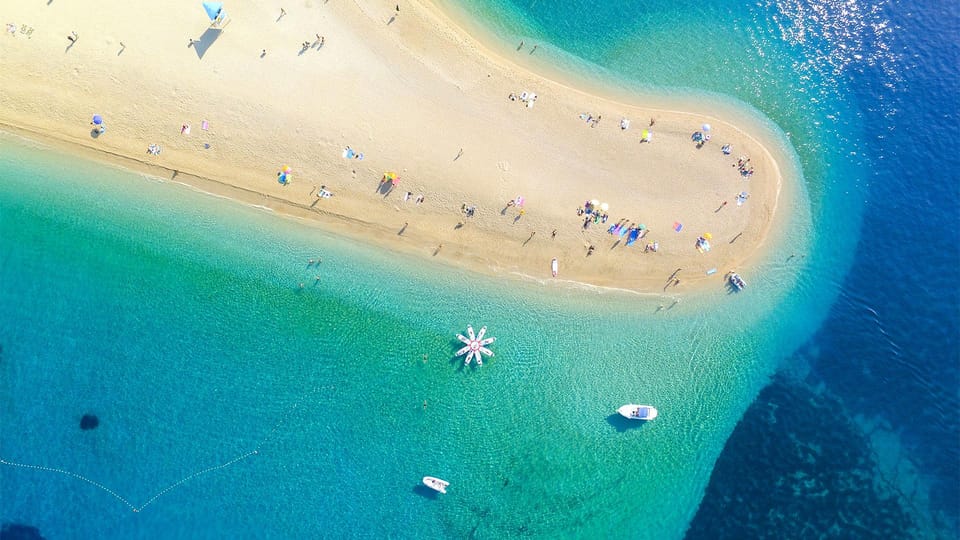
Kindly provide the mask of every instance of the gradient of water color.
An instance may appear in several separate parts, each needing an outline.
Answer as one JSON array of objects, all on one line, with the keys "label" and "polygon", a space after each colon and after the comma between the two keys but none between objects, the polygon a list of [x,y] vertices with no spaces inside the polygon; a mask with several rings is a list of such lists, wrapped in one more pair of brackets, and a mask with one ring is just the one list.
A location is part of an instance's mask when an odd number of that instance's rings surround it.
[{"label": "gradient of water color", "polygon": [[[715,295],[654,316],[659,299],[564,291],[495,281],[362,249],[303,225],[156,181],[32,152],[5,140],[2,155],[0,302],[15,307],[0,317],[5,421],[0,458],[64,469],[94,479],[143,512],[135,514],[117,497],[73,477],[54,472],[0,466],[4,504],[0,520],[37,525],[47,536],[230,536],[256,531],[266,536],[548,536],[679,537],[691,521],[728,434],[782,359],[807,342],[787,364],[800,382],[816,379],[824,347],[841,360],[855,355],[822,336],[837,315],[833,300],[852,306],[846,284],[861,266],[861,215],[871,216],[867,195],[888,153],[876,152],[877,118],[896,118],[898,100],[876,100],[877,90],[902,83],[890,5],[788,3],[730,7],[727,3],[631,4],[613,11],[588,2],[482,2],[452,5],[499,32],[506,52],[517,37],[545,40],[537,54],[607,85],[684,97],[705,89],[725,107],[753,106],[775,122],[795,148],[805,182],[785,240],[751,277],[751,296]],[[480,371],[460,371],[449,359],[453,334],[469,322],[488,325],[498,339],[495,359]],[[611,413],[619,403],[648,397],[664,411],[656,424],[624,431]],[[921,383],[953,376],[912,353],[901,364]],[[433,499],[414,487],[424,473],[453,480],[450,496]],[[949,294],[937,300],[946,322],[939,330],[946,356],[956,350]],[[939,209],[934,227],[954,224],[948,212],[955,189],[922,199]],[[957,425],[936,412],[923,443],[948,439]],[[77,424],[86,411],[100,415],[100,429],[81,433]],[[304,267],[307,259],[323,255],[322,270]],[[948,246],[936,268],[942,272],[954,253]],[[231,462],[189,479],[154,499],[164,488],[192,475]],[[623,500],[636,501],[642,512],[623,510]],[[943,396],[938,387],[920,383],[922,390]],[[781,474],[771,463],[751,468]],[[722,530],[751,531],[752,522]],[[877,401],[855,402],[863,410]]]}]

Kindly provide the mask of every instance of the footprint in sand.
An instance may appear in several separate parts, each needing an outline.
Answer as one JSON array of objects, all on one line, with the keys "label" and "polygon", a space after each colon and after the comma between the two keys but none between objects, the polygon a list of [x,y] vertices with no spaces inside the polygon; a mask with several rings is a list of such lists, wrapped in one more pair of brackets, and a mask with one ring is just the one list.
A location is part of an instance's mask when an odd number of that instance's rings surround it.
[{"label": "footprint in sand", "polygon": [[509,163],[505,161],[499,161],[497,165],[500,170],[504,172],[505,172],[509,171],[510,167]]}]

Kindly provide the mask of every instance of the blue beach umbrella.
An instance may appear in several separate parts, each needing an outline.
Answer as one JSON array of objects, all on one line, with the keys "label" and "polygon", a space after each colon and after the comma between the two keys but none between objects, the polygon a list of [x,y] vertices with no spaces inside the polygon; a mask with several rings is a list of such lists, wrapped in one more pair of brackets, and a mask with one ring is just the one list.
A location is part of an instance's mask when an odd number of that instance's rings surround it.
[{"label": "blue beach umbrella", "polygon": [[103,122],[102,116],[98,114],[95,114],[92,119],[92,123],[96,125],[101,125]]},{"label": "blue beach umbrella", "polygon": [[223,8],[223,2],[203,2],[203,7],[211,21],[215,21],[221,16]]}]

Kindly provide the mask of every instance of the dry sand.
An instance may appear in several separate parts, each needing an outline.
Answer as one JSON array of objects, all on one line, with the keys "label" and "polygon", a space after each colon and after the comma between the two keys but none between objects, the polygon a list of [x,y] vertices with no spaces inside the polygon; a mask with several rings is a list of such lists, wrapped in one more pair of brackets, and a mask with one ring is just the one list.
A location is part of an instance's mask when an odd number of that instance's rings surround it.
[{"label": "dry sand", "polygon": [[[720,287],[727,270],[743,270],[758,259],[781,205],[782,171],[761,142],[722,118],[639,107],[588,94],[520,67],[532,44],[512,57],[491,52],[428,2],[405,0],[394,18],[394,1],[229,2],[223,31],[212,30],[198,0],[12,2],[0,8],[0,24],[14,23],[16,32],[0,35],[0,122],[10,129],[79,149],[95,149],[99,157],[188,182],[283,211],[314,217],[331,230],[365,242],[469,267],[477,271],[550,279],[551,258],[559,258],[561,279],[659,293],[677,268],[682,284],[668,288],[676,293],[700,286]],[[584,230],[576,209],[592,198],[609,204],[609,221]],[[606,231],[621,219],[648,226],[649,234],[630,248]],[[712,140],[700,149],[689,138],[704,122],[712,125]],[[397,171],[402,181],[388,194],[379,189],[383,172]],[[740,155],[750,156],[755,175],[745,181],[735,165]],[[108,131],[93,138],[90,123],[93,113],[102,114]],[[698,235],[708,232],[714,236],[708,254],[694,249]],[[525,91],[538,94],[533,108],[507,97]],[[276,174],[284,164],[294,169],[291,184],[279,185]],[[365,154],[363,160],[342,158],[346,146]],[[603,117],[594,128],[579,117],[581,112]],[[653,142],[638,142],[653,117]],[[506,201],[524,196],[524,215]],[[461,213],[463,203],[478,207],[473,218]],[[145,152],[153,142],[163,148],[159,157]],[[644,253],[645,244],[659,241],[658,253]],[[738,207],[736,194],[749,191],[749,201]],[[321,184],[335,196],[316,199]],[[619,129],[623,117],[631,120],[630,130]],[[66,37],[75,30],[80,38],[73,45]],[[732,155],[721,153],[722,144],[732,144]]]}]

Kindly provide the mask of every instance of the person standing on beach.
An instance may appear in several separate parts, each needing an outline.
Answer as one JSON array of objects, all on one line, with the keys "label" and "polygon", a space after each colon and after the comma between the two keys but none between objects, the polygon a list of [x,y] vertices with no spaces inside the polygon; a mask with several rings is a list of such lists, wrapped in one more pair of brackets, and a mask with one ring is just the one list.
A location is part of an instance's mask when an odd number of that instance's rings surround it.
[{"label": "person standing on beach", "polygon": [[538,46],[539,45],[534,45],[530,53],[531,55],[537,50]]}]

